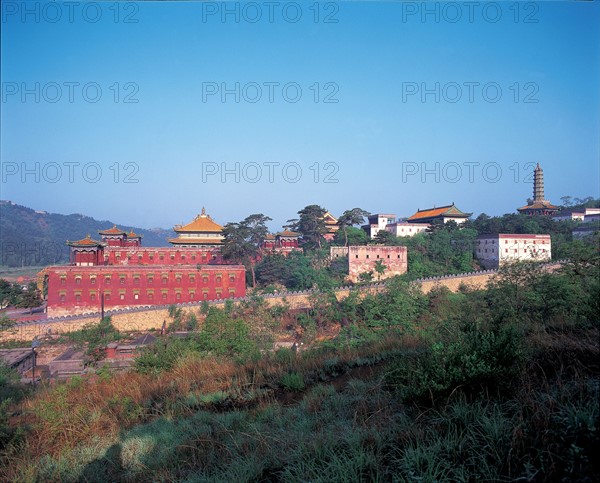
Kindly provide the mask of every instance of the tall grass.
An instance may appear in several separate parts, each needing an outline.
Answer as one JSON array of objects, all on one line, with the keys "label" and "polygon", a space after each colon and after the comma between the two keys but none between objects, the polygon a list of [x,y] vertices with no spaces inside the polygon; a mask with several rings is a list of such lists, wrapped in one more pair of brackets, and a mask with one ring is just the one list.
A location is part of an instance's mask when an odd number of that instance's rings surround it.
[{"label": "tall grass", "polygon": [[[8,481],[391,481],[590,481],[599,473],[599,419],[598,322],[585,307],[570,307],[525,291],[504,315],[494,312],[495,303],[512,295],[516,286],[501,281],[488,292],[432,293],[427,300],[407,293],[389,293],[339,305],[326,298],[331,307],[315,306],[315,324],[321,331],[332,309],[343,319],[351,313],[353,322],[340,330],[338,337],[302,352],[283,350],[246,358],[236,357],[247,349],[244,307],[214,315],[208,331],[187,341],[164,343],[142,357],[135,372],[74,378],[67,383],[44,387],[20,405],[13,423],[28,428],[26,437],[13,441],[3,453],[0,479]],[[258,299],[252,309],[265,316],[269,327],[273,321]],[[551,286],[566,291],[574,282],[562,286],[553,279]],[[521,307],[527,308],[525,319],[517,318]]]}]

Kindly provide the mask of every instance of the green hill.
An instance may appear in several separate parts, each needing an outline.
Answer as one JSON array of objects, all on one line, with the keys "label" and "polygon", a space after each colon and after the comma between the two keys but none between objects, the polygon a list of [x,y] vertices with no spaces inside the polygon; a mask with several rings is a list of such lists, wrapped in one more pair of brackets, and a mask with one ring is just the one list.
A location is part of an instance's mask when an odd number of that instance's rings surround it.
[{"label": "green hill", "polygon": [[99,239],[98,230],[110,228],[115,224],[127,231],[131,230],[143,236],[142,242],[144,246],[169,246],[167,238],[173,236],[172,230],[158,228],[149,230],[105,220],[100,221],[82,214],[76,214],[64,215],[38,211],[5,200],[0,202],[0,265],[11,267],[36,266],[65,263],[69,258],[68,248],[65,244],[66,240],[78,240],[89,234],[95,239]]}]

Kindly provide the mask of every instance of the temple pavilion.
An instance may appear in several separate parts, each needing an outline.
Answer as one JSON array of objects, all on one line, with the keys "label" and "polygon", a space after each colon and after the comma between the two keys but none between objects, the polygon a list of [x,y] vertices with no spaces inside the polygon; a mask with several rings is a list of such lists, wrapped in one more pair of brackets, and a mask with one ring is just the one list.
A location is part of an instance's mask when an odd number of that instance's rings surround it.
[{"label": "temple pavilion", "polygon": [[471,213],[462,212],[453,202],[451,205],[431,208],[423,210],[419,210],[406,220],[410,223],[431,223],[437,220],[441,220],[445,223],[449,221],[454,221],[459,224],[464,222],[473,214]]},{"label": "temple pavilion", "polygon": [[223,242],[223,227],[214,221],[206,212],[203,207],[201,214],[197,215],[192,222],[185,225],[176,225],[173,230],[179,235],[175,238],[168,239],[170,243],[178,247],[191,247],[195,248],[208,247],[220,247]]}]

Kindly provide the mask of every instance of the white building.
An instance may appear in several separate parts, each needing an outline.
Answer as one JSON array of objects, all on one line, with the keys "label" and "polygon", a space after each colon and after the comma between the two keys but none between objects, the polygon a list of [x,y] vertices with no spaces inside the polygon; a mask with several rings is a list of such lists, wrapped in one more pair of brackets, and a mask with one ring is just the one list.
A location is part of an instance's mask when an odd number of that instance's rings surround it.
[{"label": "white building", "polygon": [[586,208],[584,213],[583,222],[587,223],[600,220],[600,208]]},{"label": "white building", "polygon": [[583,221],[585,214],[584,212],[568,210],[564,210],[552,216],[553,221]]},{"label": "white building", "polygon": [[373,214],[368,217],[368,224],[361,227],[367,234],[371,239],[376,237],[378,232],[381,230],[385,230],[387,225],[396,222],[396,214]]},{"label": "white building", "polygon": [[413,236],[424,231],[429,227],[429,223],[411,223],[404,221],[396,221],[396,214],[375,214],[368,217],[369,224],[362,226],[363,229],[371,239],[376,237],[379,231],[385,230],[397,237],[402,237]]},{"label": "white building", "polygon": [[391,223],[385,226],[385,230],[391,233],[397,237],[411,237],[421,232],[425,232],[430,225],[427,223],[418,223],[400,222]]},{"label": "white building", "polygon": [[475,256],[485,268],[497,268],[508,262],[519,261],[549,261],[551,258],[551,240],[550,235],[544,234],[495,234],[491,235],[482,235],[477,238],[475,246]]}]

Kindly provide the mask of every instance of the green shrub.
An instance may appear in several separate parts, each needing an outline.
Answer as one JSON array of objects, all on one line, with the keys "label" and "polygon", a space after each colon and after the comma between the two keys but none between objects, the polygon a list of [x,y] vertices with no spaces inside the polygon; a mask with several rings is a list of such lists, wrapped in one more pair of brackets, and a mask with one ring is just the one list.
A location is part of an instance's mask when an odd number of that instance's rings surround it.
[{"label": "green shrub", "polygon": [[4,362],[0,361],[0,451],[9,443],[15,440],[20,433],[20,431],[9,425],[10,409],[11,405],[20,401],[25,396],[26,390],[19,384],[19,374],[14,370],[8,367]]},{"label": "green shrub", "polygon": [[295,355],[294,351],[288,348],[281,348],[274,352],[274,358],[277,363],[288,366],[294,362],[296,354]]},{"label": "green shrub", "polygon": [[200,331],[198,340],[201,350],[214,355],[230,357],[240,363],[242,363],[252,360],[257,360],[260,356],[260,352],[255,341],[252,339],[249,326],[241,319],[233,319],[224,311],[214,307],[211,307]]},{"label": "green shrub", "polygon": [[436,342],[425,352],[413,357],[402,357],[396,361],[386,375],[386,382],[396,388],[404,400],[418,400],[431,399],[448,394],[459,387],[464,391],[473,391],[486,390],[494,392],[502,392],[517,382],[523,359],[522,338],[512,327],[504,327],[497,330],[484,331],[480,327],[458,333],[456,340],[448,343]]},{"label": "green shrub", "polygon": [[203,300],[201,304],[200,311],[201,314],[204,315],[208,313],[210,306],[207,300]]},{"label": "green shrub", "polygon": [[305,385],[304,380],[302,375],[296,372],[290,372],[292,373],[285,374],[281,377],[280,384],[284,389],[292,391],[300,391],[304,389]]}]

